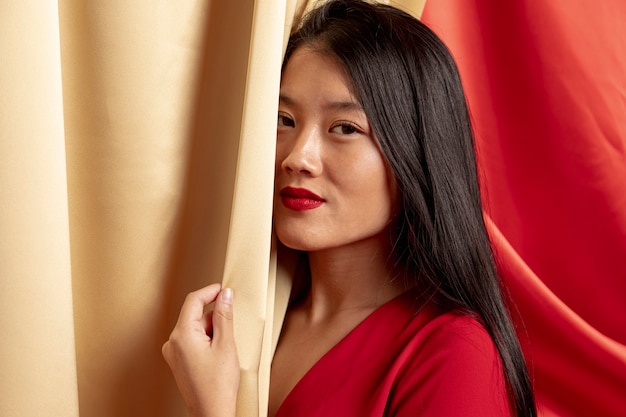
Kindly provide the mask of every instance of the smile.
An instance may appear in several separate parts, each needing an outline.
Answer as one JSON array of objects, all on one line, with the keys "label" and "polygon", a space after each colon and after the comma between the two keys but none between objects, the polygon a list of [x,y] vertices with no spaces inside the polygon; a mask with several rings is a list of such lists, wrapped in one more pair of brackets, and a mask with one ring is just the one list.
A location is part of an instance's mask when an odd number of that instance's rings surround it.
[{"label": "smile", "polygon": [[280,193],[282,204],[287,208],[292,210],[301,211],[314,209],[320,207],[325,201],[323,198],[304,188],[298,188],[286,187],[281,189]]}]

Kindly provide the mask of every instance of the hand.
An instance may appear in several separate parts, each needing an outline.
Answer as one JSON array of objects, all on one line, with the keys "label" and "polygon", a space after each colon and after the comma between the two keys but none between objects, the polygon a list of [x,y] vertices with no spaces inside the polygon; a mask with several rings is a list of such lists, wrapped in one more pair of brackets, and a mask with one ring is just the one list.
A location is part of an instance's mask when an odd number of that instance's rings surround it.
[{"label": "hand", "polygon": [[[236,415],[236,406],[240,375],[239,364],[233,330],[233,294],[231,289],[220,290],[220,284],[213,284],[191,293],[187,296],[180,313],[177,323],[168,340],[163,346],[162,353],[173,374],[190,416],[195,417],[231,417]],[[214,310],[205,314],[204,309],[207,305],[214,302]]]}]

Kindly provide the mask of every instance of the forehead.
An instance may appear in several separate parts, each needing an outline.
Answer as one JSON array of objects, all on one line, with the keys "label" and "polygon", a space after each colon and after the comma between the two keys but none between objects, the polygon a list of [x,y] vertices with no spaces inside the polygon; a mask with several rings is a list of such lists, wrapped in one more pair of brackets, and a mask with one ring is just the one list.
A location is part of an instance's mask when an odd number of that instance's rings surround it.
[{"label": "forehead", "polygon": [[334,55],[306,46],[302,46],[295,50],[290,57],[283,71],[281,82],[281,97],[294,98],[299,95],[315,96],[322,95],[335,100],[358,103],[352,81],[340,60]]}]

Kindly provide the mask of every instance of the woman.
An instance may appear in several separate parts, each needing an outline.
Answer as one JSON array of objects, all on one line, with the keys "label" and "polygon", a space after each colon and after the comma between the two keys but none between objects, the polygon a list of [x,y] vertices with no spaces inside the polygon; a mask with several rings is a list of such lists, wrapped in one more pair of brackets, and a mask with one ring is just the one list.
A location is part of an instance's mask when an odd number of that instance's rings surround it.
[{"label": "woman", "polygon": [[[275,233],[283,245],[304,253],[303,272],[297,277],[271,370],[269,416],[536,416],[535,405],[525,362],[504,304],[482,216],[472,134],[466,104],[456,66],[443,43],[422,23],[395,8],[353,0],[334,0],[311,12],[291,36],[284,61],[279,104],[274,214]],[[232,334],[232,290],[211,285],[188,296],[178,322],[163,350],[191,416],[234,416],[239,375],[235,344]],[[203,307],[215,301],[213,313],[203,317]]]}]

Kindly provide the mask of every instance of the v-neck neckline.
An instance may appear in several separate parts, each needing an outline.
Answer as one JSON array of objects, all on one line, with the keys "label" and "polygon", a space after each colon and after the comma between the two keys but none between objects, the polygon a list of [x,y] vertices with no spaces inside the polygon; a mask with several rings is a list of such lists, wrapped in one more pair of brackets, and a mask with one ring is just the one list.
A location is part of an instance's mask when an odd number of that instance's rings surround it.
[{"label": "v-neck neckline", "polygon": [[[410,289],[396,296],[375,309],[370,313],[326,352],[307,370],[291,389],[285,397],[277,410],[275,417],[281,417],[286,404],[290,402],[290,398],[298,391],[300,386],[304,384],[317,369],[330,359],[327,359],[356,333],[361,328],[374,319],[388,310],[405,304],[400,301],[405,299],[410,300],[410,296],[414,297],[416,293],[415,289]],[[415,298],[412,300],[419,305]]]}]

